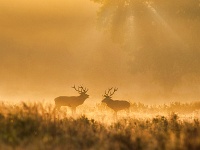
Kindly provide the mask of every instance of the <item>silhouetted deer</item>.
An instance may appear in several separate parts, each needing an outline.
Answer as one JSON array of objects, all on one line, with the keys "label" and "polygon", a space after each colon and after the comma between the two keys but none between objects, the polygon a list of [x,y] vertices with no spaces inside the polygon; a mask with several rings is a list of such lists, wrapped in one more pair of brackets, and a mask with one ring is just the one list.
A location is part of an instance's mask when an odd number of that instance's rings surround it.
[{"label": "silhouetted deer", "polygon": [[105,90],[105,94],[102,96],[105,97],[102,101],[104,103],[106,103],[109,108],[113,109],[115,113],[115,117],[117,117],[117,112],[121,110],[125,110],[125,109],[129,110],[130,104],[129,102],[122,100],[112,100],[112,95],[119,89],[115,88],[114,89],[112,93],[111,94],[111,90],[114,88],[110,88],[110,90],[109,88],[107,94]]},{"label": "silhouetted deer", "polygon": [[71,88],[73,88],[81,95],[77,96],[60,96],[56,98],[55,99],[55,108],[60,109],[61,106],[66,106],[71,107],[72,111],[72,113],[73,115],[76,111],[76,107],[83,104],[86,99],[90,97],[88,96],[90,95],[86,94],[88,90],[89,89],[87,89],[82,86],[78,86],[80,87],[76,88],[75,85]]}]

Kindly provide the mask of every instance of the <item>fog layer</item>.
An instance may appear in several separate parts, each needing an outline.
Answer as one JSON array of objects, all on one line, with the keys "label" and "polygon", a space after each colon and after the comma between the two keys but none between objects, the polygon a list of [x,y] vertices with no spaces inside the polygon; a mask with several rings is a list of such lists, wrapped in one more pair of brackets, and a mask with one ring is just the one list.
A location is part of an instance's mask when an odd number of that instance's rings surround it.
[{"label": "fog layer", "polygon": [[63,95],[79,95],[71,88],[74,84],[79,85],[81,84],[89,88],[88,94],[92,97],[87,101],[96,102],[101,102],[103,92],[109,87],[118,87],[119,89],[113,97],[115,99],[126,99],[132,102],[160,103],[172,101],[184,101],[199,100],[200,96],[200,28],[200,12],[199,1],[170,1],[166,2],[162,1],[154,1],[150,3],[145,1],[120,1],[114,2],[110,0],[93,2],[88,0],[38,0],[32,1],[18,0],[17,2],[13,0],[7,1],[0,0],[0,58],[1,62],[0,67],[0,100],[8,100],[12,101],[19,100],[41,100],[45,99],[51,102],[56,96]]}]

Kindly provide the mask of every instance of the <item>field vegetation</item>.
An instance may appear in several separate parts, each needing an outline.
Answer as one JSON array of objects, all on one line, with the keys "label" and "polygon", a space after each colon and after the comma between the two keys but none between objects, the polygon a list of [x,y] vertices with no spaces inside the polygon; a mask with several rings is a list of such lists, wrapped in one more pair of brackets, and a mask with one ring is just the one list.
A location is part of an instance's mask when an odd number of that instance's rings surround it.
[{"label": "field vegetation", "polygon": [[59,111],[55,110],[53,105],[38,103],[22,103],[14,105],[1,103],[0,106],[0,150],[58,150],[80,149],[103,150],[124,150],[128,149],[135,150],[152,150],[150,149],[161,150],[167,149],[172,150],[195,150],[200,149],[200,118],[199,114],[200,108],[200,102],[188,103],[182,103],[177,102],[167,105],[157,105],[151,106],[140,103],[133,103],[129,113],[123,112],[124,111],[119,112],[117,120],[113,120],[113,112],[104,105],[98,103],[95,107],[83,106],[78,107],[76,116],[72,116],[70,110],[67,108],[63,108]]}]

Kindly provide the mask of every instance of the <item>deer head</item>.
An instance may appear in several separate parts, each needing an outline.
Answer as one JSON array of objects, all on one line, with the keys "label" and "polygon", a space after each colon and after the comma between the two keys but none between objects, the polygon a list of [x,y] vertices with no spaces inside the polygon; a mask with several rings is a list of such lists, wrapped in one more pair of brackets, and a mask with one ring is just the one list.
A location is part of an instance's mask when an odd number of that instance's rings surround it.
[{"label": "deer head", "polygon": [[[119,89],[117,88],[112,89],[114,88],[112,87],[113,88],[109,88],[107,92],[106,90],[103,96],[105,98],[101,101],[107,103],[107,101],[111,100],[113,95],[114,95],[114,93]],[[113,90],[113,92],[111,91]]]},{"label": "deer head", "polygon": [[84,86],[78,86],[78,88],[75,87],[75,84],[72,88],[76,90],[80,95],[81,96],[87,98],[90,96],[87,94],[86,94],[88,90],[89,89],[82,87]]}]

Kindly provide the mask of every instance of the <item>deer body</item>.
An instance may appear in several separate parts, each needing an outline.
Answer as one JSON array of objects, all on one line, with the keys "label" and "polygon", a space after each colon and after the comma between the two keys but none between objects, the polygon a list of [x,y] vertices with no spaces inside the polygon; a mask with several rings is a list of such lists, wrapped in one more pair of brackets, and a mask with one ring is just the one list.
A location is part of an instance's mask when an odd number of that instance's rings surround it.
[{"label": "deer body", "polygon": [[77,89],[74,87],[76,86],[72,87],[77,91],[78,91],[80,95],[78,96],[60,96],[54,99],[55,103],[55,108],[60,109],[62,105],[63,106],[66,106],[71,107],[72,111],[72,113],[75,113],[76,111],[76,107],[83,104],[86,99],[89,98],[89,95],[85,93],[89,90],[88,89],[84,89],[82,86]]},{"label": "deer body", "polygon": [[83,96],[85,95],[81,96],[81,95],[79,96],[60,96],[56,98],[55,99],[55,104],[57,108],[60,108],[62,106],[67,106],[72,108],[76,108],[78,106],[83,104],[84,102],[88,97],[87,95]]},{"label": "deer body", "polygon": [[111,94],[111,90],[114,88],[110,88],[106,94],[106,92],[105,90],[105,94],[102,96],[105,97],[102,101],[102,102],[107,104],[107,106],[113,110],[114,110],[115,114],[114,115],[115,119],[117,119],[117,112],[121,110],[129,110],[130,106],[130,103],[128,101],[122,100],[112,100],[112,95],[117,91],[116,87],[112,93]]},{"label": "deer body", "polygon": [[130,105],[130,103],[126,101],[122,100],[113,100],[110,98],[105,98],[105,99],[101,101],[105,103],[106,103],[108,107],[112,109],[116,112],[121,111],[119,110],[129,109]]}]

